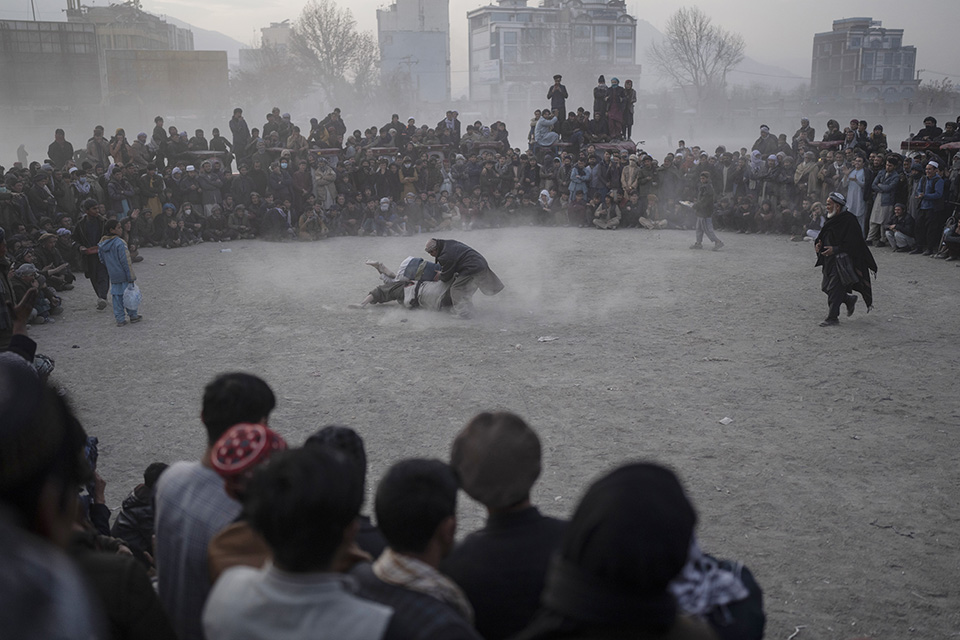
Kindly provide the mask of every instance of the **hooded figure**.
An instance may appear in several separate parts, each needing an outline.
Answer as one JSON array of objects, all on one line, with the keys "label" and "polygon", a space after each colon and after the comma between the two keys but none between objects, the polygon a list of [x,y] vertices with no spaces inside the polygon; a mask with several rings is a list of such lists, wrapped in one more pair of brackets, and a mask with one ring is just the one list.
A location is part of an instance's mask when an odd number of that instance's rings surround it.
[{"label": "hooded figure", "polygon": [[112,297],[114,314],[118,326],[123,326],[127,324],[127,314],[133,324],[142,319],[135,309],[124,308],[124,293],[128,287],[133,287],[136,279],[132,269],[132,262],[129,251],[125,242],[119,235],[121,228],[119,222],[111,220],[106,223],[105,233],[98,245],[99,250],[98,254],[100,262],[105,265],[111,282],[110,291]]},{"label": "hooded figure", "polygon": [[584,495],[566,531],[559,553],[552,563],[541,599],[542,608],[530,626],[517,637],[523,640],[558,638],[636,638],[661,637],[697,640],[716,637],[704,623],[681,616],[676,599],[669,589],[670,582],[680,574],[686,564],[696,522],[696,515],[676,476],[667,469],[648,462],[623,466],[595,482]]},{"label": "hooded figure", "polygon": [[822,291],[828,295],[829,313],[820,326],[838,325],[840,306],[845,304],[848,318],[854,313],[857,297],[850,292],[855,290],[860,292],[868,311],[872,308],[872,291],[869,271],[877,272],[877,265],[864,239],[862,227],[856,217],[845,208],[845,196],[835,192],[830,194],[827,203],[828,216],[814,244],[817,255],[816,266],[822,266]]}]

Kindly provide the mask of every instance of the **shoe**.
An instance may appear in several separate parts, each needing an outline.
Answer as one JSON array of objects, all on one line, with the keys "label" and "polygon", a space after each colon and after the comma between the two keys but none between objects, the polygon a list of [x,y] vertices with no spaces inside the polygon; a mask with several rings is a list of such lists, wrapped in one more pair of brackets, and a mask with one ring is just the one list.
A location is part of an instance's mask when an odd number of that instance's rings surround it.
[{"label": "shoe", "polygon": [[142,315],[139,315],[131,317],[129,321],[131,324],[136,323],[141,321],[143,317]]},{"label": "shoe", "polygon": [[68,291],[69,290],[73,290],[75,287],[75,285],[71,284],[64,284],[62,288],[62,290]]},{"label": "shoe", "polygon": [[692,249],[702,249],[702,244],[698,243],[695,243],[688,248]]},{"label": "shoe", "polygon": [[872,240],[866,240],[865,242],[866,246],[870,247],[874,246],[874,244]]},{"label": "shoe", "polygon": [[930,250],[926,250],[922,251],[922,253],[923,256],[929,256],[933,255],[932,251]]},{"label": "shoe", "polygon": [[141,256],[136,256],[132,258],[132,262],[134,263],[138,263],[143,261],[145,259]]},{"label": "shoe", "polygon": [[126,325],[129,323],[125,320],[115,323],[117,324],[117,327],[121,327]]},{"label": "shoe", "polygon": [[718,240],[714,245],[714,246],[712,250],[714,251],[718,251],[721,249],[725,246],[723,242]]},{"label": "shoe", "polygon": [[945,262],[949,262],[956,261],[958,257],[954,256],[949,256],[945,258]]},{"label": "shoe", "polygon": [[847,312],[847,318],[853,315],[858,298],[858,296],[854,295],[849,295],[845,303],[846,308]]},{"label": "shoe", "polygon": [[99,298],[97,304],[97,310],[101,310],[105,309],[107,305],[107,301],[103,298]]},{"label": "shoe", "polygon": [[946,253],[941,252],[939,253],[934,254],[930,257],[937,259],[944,259],[948,256],[947,255]]},{"label": "shoe", "polygon": [[911,251],[910,252],[911,255],[916,255],[923,254],[924,250],[921,248],[916,248]]},{"label": "shoe", "polygon": [[878,241],[876,245],[878,247],[885,247],[889,246],[887,242],[882,241]]},{"label": "shoe", "polygon": [[827,318],[818,325],[821,327],[825,327],[839,325],[839,319],[835,318]]}]

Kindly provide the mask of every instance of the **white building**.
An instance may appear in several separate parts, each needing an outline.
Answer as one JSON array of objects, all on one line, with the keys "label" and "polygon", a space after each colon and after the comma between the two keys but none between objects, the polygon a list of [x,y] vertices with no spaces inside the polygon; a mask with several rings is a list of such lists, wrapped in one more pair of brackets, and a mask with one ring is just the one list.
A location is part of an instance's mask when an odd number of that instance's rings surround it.
[{"label": "white building", "polygon": [[447,102],[450,98],[450,57],[448,0],[396,0],[393,4],[377,11],[381,79],[386,86],[396,85],[414,90],[417,101],[429,103]]},{"label": "white building", "polygon": [[618,75],[622,83],[629,77],[636,82],[640,75],[640,66],[636,64],[636,19],[627,12],[624,0],[545,0],[537,7],[527,6],[527,0],[499,0],[497,5],[488,5],[467,13],[469,24],[469,75],[470,99],[484,112],[496,117],[544,106],[546,92],[555,73],[561,73],[573,101],[575,88],[591,92],[599,74],[605,74],[607,80]]}]

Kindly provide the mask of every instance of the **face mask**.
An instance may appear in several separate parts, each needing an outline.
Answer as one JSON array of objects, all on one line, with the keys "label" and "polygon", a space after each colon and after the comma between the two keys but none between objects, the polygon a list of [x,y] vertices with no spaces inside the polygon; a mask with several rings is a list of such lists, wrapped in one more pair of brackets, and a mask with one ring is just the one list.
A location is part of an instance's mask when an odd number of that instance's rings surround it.
[{"label": "face mask", "polygon": [[286,169],[288,167],[288,163],[281,163],[280,166],[282,169]]},{"label": "face mask", "polygon": [[193,211],[189,208],[184,209],[184,215],[188,215]]},{"label": "face mask", "polygon": [[386,204],[380,204],[380,210],[384,212],[388,211],[389,209],[389,204],[384,203]]},{"label": "face mask", "polygon": [[408,167],[412,166],[411,163],[404,163],[404,167],[406,168],[410,168]]}]

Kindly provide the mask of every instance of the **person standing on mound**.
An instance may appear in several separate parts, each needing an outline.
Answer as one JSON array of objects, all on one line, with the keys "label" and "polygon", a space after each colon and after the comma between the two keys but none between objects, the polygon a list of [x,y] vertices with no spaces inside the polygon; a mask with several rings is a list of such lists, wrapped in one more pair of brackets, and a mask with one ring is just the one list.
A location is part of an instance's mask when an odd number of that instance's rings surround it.
[{"label": "person standing on mound", "polygon": [[478,289],[486,295],[494,295],[500,292],[504,287],[503,283],[489,267],[485,258],[473,248],[454,240],[432,239],[426,244],[425,251],[434,258],[441,268],[439,280],[445,283],[451,283],[449,292],[453,306],[453,313],[464,319],[471,318],[473,307],[471,298]]},{"label": "person standing on mound", "polygon": [[829,195],[826,204],[827,214],[825,223],[815,241],[817,259],[816,266],[822,266],[822,291],[828,295],[829,314],[819,325],[825,327],[839,324],[840,305],[846,305],[847,316],[852,316],[858,297],[850,292],[855,290],[860,292],[868,311],[872,308],[872,291],[869,271],[877,272],[877,265],[863,237],[862,227],[856,217],[845,208],[845,196],[835,191]]}]

